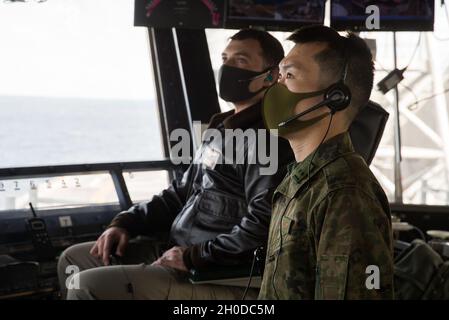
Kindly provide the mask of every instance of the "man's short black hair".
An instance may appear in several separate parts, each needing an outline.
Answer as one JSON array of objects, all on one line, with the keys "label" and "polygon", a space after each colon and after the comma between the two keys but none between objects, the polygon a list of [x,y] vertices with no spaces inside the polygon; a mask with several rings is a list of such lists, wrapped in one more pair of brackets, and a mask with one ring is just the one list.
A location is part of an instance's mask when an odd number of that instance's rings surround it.
[{"label": "man's short black hair", "polygon": [[252,39],[258,41],[262,50],[264,62],[267,67],[277,67],[282,59],[284,58],[284,52],[283,48],[281,44],[277,39],[267,32],[265,31],[254,29],[243,29],[229,38],[232,40],[243,40]]},{"label": "man's short black hair", "polygon": [[366,105],[370,97],[373,86],[374,72],[374,66],[371,53],[365,41],[353,33],[349,33],[346,37],[342,36],[332,28],[320,25],[305,26],[291,34],[288,39],[297,44],[316,42],[323,42],[328,45],[324,50],[315,55],[315,59],[320,67],[320,79],[325,87],[341,79],[344,72],[345,65],[347,62],[347,74],[345,83],[349,88],[352,94],[352,100],[348,110],[349,120],[352,121],[355,117],[360,109]]}]

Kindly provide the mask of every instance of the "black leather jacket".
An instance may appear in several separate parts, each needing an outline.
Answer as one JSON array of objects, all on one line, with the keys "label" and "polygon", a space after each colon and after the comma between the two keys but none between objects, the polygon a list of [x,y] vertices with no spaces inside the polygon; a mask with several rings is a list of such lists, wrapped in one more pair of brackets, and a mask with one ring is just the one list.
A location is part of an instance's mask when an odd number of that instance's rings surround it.
[{"label": "black leather jacket", "polygon": [[[184,255],[184,261],[188,268],[202,269],[211,265],[235,265],[250,261],[254,248],[266,244],[271,213],[271,200],[273,192],[286,174],[286,165],[295,159],[287,140],[278,138],[278,152],[271,156],[277,158],[278,164],[277,173],[270,175],[262,175],[260,171],[261,165],[249,161],[246,155],[256,151],[257,143],[248,143],[246,139],[235,148],[243,148],[245,156],[242,164],[224,164],[216,163],[224,153],[223,144],[215,140],[203,142],[196,154],[193,162],[185,173],[181,181],[173,181],[170,187],[154,197],[151,201],[138,204],[115,217],[110,226],[122,227],[128,230],[131,236],[149,234],[156,232],[170,232],[169,246],[177,245],[187,247]],[[260,102],[236,114],[232,111],[215,115],[208,127],[218,129],[224,141],[224,129],[264,129]],[[267,134],[268,144],[270,138]]]}]

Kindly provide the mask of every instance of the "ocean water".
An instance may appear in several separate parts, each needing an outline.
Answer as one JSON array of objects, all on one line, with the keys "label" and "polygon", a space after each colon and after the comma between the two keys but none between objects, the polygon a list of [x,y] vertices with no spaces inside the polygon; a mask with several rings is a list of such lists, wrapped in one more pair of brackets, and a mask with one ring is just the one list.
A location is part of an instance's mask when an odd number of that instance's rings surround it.
[{"label": "ocean water", "polygon": [[[93,163],[159,160],[163,158],[162,146],[157,107],[154,101],[126,101],[65,98],[11,97],[0,97],[0,168]],[[28,209],[28,203],[32,202],[37,209],[75,207],[95,204],[118,203],[118,198],[110,175],[106,173],[93,174],[72,174],[63,176],[8,178],[0,179],[0,210]],[[124,177],[133,201],[149,200],[152,196],[167,187],[168,177],[166,171],[153,171],[151,172],[125,172]]]},{"label": "ocean water", "polygon": [[112,162],[157,160],[163,158],[159,119],[156,102],[152,101],[103,100],[68,98],[19,97],[0,97],[0,168],[52,165]]}]

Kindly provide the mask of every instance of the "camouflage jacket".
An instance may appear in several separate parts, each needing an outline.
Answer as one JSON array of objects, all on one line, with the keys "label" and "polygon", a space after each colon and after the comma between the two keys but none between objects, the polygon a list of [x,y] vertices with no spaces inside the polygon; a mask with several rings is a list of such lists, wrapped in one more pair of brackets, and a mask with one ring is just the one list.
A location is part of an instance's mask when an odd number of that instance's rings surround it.
[{"label": "camouflage jacket", "polygon": [[290,164],[286,176],[273,195],[273,211],[270,227],[264,276],[259,299],[393,299],[393,255],[391,219],[388,201],[384,192],[361,156],[355,153],[348,132],[329,139],[318,148],[315,155],[311,154],[303,162]]}]

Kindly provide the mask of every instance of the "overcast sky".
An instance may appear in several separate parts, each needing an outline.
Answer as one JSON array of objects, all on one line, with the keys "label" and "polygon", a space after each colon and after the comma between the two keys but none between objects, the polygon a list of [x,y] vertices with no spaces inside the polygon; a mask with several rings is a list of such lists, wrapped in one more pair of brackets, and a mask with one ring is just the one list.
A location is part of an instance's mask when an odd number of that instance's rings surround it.
[{"label": "overcast sky", "polygon": [[[13,95],[140,99],[151,99],[155,95],[149,53],[147,29],[133,26],[134,0],[48,0],[40,4],[35,0],[24,3],[13,3],[0,0],[0,95]],[[212,37],[211,53],[215,68],[221,61],[221,51],[227,43],[226,38],[234,31],[222,30],[208,34]],[[402,56],[408,59],[416,43],[417,33],[399,33],[398,40],[399,64],[403,66]],[[391,55],[391,35],[373,33],[368,36],[380,39],[377,45],[380,59],[384,67],[391,68],[391,60],[387,56]],[[440,37],[447,37],[448,19],[438,2],[436,30]],[[439,53],[448,52],[449,41],[436,43]],[[415,58],[415,63],[420,61],[420,51]],[[278,37],[285,38],[286,34]]]},{"label": "overcast sky", "polygon": [[0,95],[16,95],[138,99],[151,99],[154,95],[147,32],[146,28],[133,27],[134,0],[48,0],[42,3],[33,0],[26,3],[10,3],[0,0]]}]

